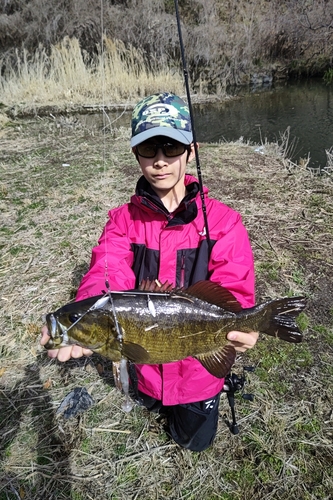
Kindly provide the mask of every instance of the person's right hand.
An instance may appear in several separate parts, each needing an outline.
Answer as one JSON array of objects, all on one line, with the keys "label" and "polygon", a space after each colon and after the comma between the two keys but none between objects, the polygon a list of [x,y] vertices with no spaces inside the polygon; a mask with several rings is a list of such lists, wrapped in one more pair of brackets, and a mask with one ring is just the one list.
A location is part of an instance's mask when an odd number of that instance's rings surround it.
[{"label": "person's right hand", "polygon": [[[94,352],[89,349],[83,348],[77,345],[69,345],[71,346],[62,347],[58,349],[48,350],[48,356],[51,358],[57,358],[61,362],[67,361],[71,358],[79,358],[83,356],[89,356]],[[48,329],[46,325],[44,325],[41,330],[42,337],[40,343],[43,347],[47,343],[50,338],[48,333]]]}]

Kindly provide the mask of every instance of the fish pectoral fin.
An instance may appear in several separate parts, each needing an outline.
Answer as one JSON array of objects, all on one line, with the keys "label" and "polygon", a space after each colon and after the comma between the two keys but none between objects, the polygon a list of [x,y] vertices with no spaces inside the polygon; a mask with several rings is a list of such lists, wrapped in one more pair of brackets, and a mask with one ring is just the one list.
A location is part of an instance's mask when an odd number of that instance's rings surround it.
[{"label": "fish pectoral fin", "polygon": [[236,353],[235,348],[231,345],[226,345],[221,350],[213,351],[195,356],[195,357],[204,367],[208,372],[218,378],[223,378],[229,373],[231,368],[235,361]]},{"label": "fish pectoral fin", "polygon": [[124,342],[122,348],[122,353],[126,358],[135,363],[143,363],[141,364],[149,363],[150,359],[150,356],[148,351],[140,345],[135,343],[129,342]]}]

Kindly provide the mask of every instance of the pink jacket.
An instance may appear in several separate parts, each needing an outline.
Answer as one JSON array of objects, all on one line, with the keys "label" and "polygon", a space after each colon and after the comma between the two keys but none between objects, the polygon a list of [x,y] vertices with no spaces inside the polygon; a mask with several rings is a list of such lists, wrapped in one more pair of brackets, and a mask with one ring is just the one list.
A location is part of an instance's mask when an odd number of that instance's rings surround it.
[{"label": "pink jacket", "polygon": [[[219,201],[208,197],[208,191],[205,187],[205,196],[209,233],[213,245],[210,255],[205,235],[205,230],[198,184],[194,177],[186,175],[185,181],[188,193],[178,209],[172,215],[168,212],[143,177],[139,180],[135,195],[131,197],[131,202],[109,212],[109,219],[99,240],[99,245],[93,249],[90,268],[82,281],[78,290],[76,300],[81,300],[90,296],[98,295],[107,289],[105,282],[108,281],[111,290],[126,290],[136,288],[142,279],[157,279],[162,283],[167,280],[177,286],[187,286],[203,279],[209,279],[222,285],[234,294],[243,307],[251,307],[255,304],[254,293],[254,272],[253,257],[247,233],[243,225],[239,214]],[[209,374],[196,359],[190,357],[181,361],[160,365],[136,365],[138,380],[138,389],[152,397],[161,400],[164,405],[182,404],[207,399],[219,393],[223,387],[223,381]]]}]

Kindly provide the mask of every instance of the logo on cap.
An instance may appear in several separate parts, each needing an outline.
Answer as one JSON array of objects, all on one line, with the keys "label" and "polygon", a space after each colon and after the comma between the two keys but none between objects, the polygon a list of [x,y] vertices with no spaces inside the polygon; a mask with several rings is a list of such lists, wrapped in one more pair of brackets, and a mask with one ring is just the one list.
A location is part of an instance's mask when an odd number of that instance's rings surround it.
[{"label": "logo on cap", "polygon": [[132,134],[131,145],[134,146],[152,137],[162,135],[172,138],[186,144],[190,144],[193,140],[189,110],[185,102],[176,95],[168,93],[155,94],[144,99],[137,104],[133,111],[132,118]]}]

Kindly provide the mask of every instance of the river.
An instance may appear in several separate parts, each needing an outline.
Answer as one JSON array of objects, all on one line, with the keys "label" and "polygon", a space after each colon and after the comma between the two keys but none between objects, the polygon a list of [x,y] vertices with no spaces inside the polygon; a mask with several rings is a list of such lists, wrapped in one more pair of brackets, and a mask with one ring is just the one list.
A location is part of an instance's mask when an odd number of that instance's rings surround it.
[{"label": "river", "polygon": [[257,144],[263,144],[266,139],[270,142],[280,141],[280,137],[290,126],[290,143],[294,143],[291,153],[292,159],[296,161],[310,155],[310,168],[324,168],[327,160],[325,150],[333,147],[333,84],[327,86],[322,80],[312,79],[307,81],[297,82],[289,82],[267,88],[238,89],[233,93],[237,98],[215,105],[202,105],[194,107],[194,117],[197,140],[205,142],[235,141],[242,137],[244,141],[250,141]]},{"label": "river", "polygon": [[[281,136],[289,126],[290,130],[289,143],[291,147],[289,157],[296,162],[301,158],[306,158],[310,155],[309,167],[314,168],[324,168],[327,163],[326,151],[333,147],[333,83],[327,86],[322,80],[310,79],[306,81],[293,81],[274,85],[268,88],[239,88],[231,93],[235,98],[218,103],[194,105],[194,118],[197,141],[202,142],[237,141],[242,137],[244,141],[249,141],[259,145],[264,144],[266,140],[270,142],[280,142]],[[109,112],[111,126],[123,126],[128,127],[130,123],[130,116],[128,112],[122,114]],[[102,114],[79,115],[80,119],[88,126],[102,126]]]}]

